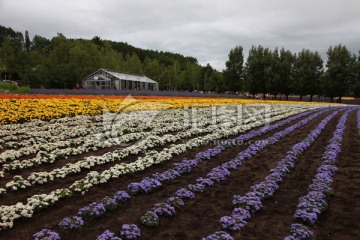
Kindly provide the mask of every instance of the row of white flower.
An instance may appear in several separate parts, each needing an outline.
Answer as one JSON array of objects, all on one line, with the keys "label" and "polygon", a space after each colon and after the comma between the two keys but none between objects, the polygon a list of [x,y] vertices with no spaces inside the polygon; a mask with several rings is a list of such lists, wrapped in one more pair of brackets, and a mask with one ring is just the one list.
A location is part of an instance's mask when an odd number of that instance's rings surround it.
[{"label": "row of white flower", "polygon": [[[41,150],[45,150],[50,147],[51,148],[51,144],[59,145],[60,148],[62,145],[66,145],[70,144],[66,142],[64,143],[61,142],[73,138],[77,138],[91,134],[92,130],[81,125],[83,127],[61,128],[57,131],[36,131],[33,129],[27,129],[28,132],[35,135],[22,142],[25,142],[24,146],[19,149],[8,149],[0,154],[0,162],[5,162],[9,160],[14,160],[19,158],[25,156],[36,153]],[[4,143],[8,148],[10,144],[15,146],[16,142],[14,143]]]},{"label": "row of white flower", "polygon": [[69,129],[76,129],[81,126],[82,127],[92,123],[92,119],[90,117],[82,116],[78,116],[73,119],[69,118],[64,118],[67,120],[62,122],[57,122],[51,121],[47,122],[38,120],[36,120],[26,123],[20,124],[4,125],[0,125],[0,135],[2,136],[0,144],[8,144],[10,148],[12,144],[11,140],[12,141],[17,141],[22,140],[22,143],[16,143],[20,146],[29,146],[32,144],[46,140],[51,141],[61,140],[67,136],[71,136],[74,134],[79,134],[76,132],[68,132]]},{"label": "row of white flower", "polygon": [[58,189],[48,194],[33,195],[32,197],[28,198],[26,204],[19,202],[14,205],[6,206],[0,206],[0,230],[13,227],[14,221],[16,219],[24,217],[29,218],[36,212],[41,210],[50,206],[56,202],[64,198],[68,197],[72,195],[71,191],[65,188],[63,189]]},{"label": "row of white flower", "polygon": [[[152,151],[148,152],[145,158],[140,158],[133,163],[127,164],[119,164],[108,170],[101,172],[103,173],[91,172],[84,181],[77,181],[72,186],[74,192],[80,192],[84,194],[94,183],[105,182],[104,179],[95,179],[99,176],[112,176],[112,178],[131,172],[136,172],[151,166],[152,164],[167,160],[172,156],[183,152],[192,147],[205,144],[212,140],[214,140],[226,136],[235,134],[260,125],[262,124],[258,122],[254,122],[246,126],[238,126],[230,130],[223,133],[219,131],[204,137],[199,137],[191,140],[184,144],[174,145],[160,152]],[[13,221],[18,218],[23,217],[31,217],[32,213],[37,209],[40,209],[56,202],[60,200],[59,192],[66,193],[62,195],[68,196],[73,192],[69,189],[64,188],[53,191],[49,194],[35,195],[27,200],[27,204],[19,203],[9,206],[0,206],[0,217],[1,215],[0,229],[8,228],[13,226]],[[299,108],[290,110],[283,114],[276,117],[272,117],[270,121],[275,121],[306,110],[306,108]],[[81,186],[82,189],[77,190],[76,186],[81,182],[88,185]],[[91,176],[95,180],[90,180]],[[34,200],[37,204],[33,204]],[[110,153],[109,156],[114,154]]]},{"label": "row of white flower", "polygon": [[[4,162],[8,160],[12,160],[35,153],[39,151],[51,151],[55,149],[62,148],[72,145],[80,144],[84,142],[90,142],[95,145],[94,141],[98,140],[99,143],[98,135],[103,132],[104,137],[107,137],[117,135],[122,135],[117,132],[141,132],[146,128],[143,123],[136,128],[132,127],[131,124],[136,124],[136,119],[144,119],[145,112],[141,112],[137,114],[135,112],[130,114],[126,113],[117,115],[113,114],[104,114],[102,122],[91,123],[86,117],[80,121],[77,122],[78,125],[74,126],[72,121],[70,126],[61,126],[61,123],[43,125],[44,129],[41,128],[29,129],[23,126],[30,138],[19,143],[17,142],[11,142],[5,143],[5,146],[13,145],[26,146],[23,148],[15,150],[10,149],[0,154],[0,162]],[[167,115],[173,117],[169,120],[178,119],[178,114],[175,110],[171,112]],[[156,127],[156,121],[150,124],[146,127],[154,129]],[[119,124],[121,122],[121,129],[115,129]],[[121,117],[121,121],[116,120],[120,115]],[[98,147],[100,148],[103,141],[100,142]],[[49,128],[57,130],[55,132],[50,130]],[[10,136],[17,137],[17,135],[10,135]],[[151,114],[148,110],[146,114]],[[84,136],[83,138],[75,138]],[[96,137],[92,135],[97,134]]]},{"label": "row of white flower", "polygon": [[[165,135],[161,137],[153,135],[153,136],[150,135],[147,139],[125,149],[115,151],[115,158],[113,154],[107,153],[102,156],[96,157],[94,156],[88,157],[73,164],[67,164],[63,167],[59,169],[56,169],[50,172],[34,172],[25,180],[20,177],[22,176],[15,176],[13,180],[7,183],[5,187],[14,191],[16,190],[23,189],[36,183],[43,184],[52,181],[56,178],[64,178],[68,175],[80,172],[84,169],[91,169],[92,167],[110,162],[118,161],[132,154],[136,154],[156,146],[162,146],[168,143],[175,142],[185,138],[189,138],[195,135],[202,134],[209,134],[217,131],[224,132],[224,129],[218,129],[217,125],[210,125],[205,128],[194,128],[187,131],[180,132],[175,135]],[[259,115],[250,117],[258,122],[262,122],[263,117],[260,113]],[[282,115],[282,110],[279,115]],[[235,123],[234,126],[229,127],[235,127]]]},{"label": "row of white flower", "polygon": [[[131,154],[137,154],[142,151],[144,151],[155,146],[160,146],[170,142],[175,142],[186,137],[188,138],[199,133],[209,133],[213,132],[217,129],[223,136],[228,136],[223,129],[218,130],[216,125],[210,125],[204,129],[193,129],[174,135],[166,135],[162,137],[155,137],[157,136],[148,137],[146,140],[128,148],[111,153],[107,153],[102,156],[97,157],[91,156],[72,164],[68,164],[59,169],[56,169],[50,172],[34,172],[26,179],[24,179],[19,175],[14,176],[12,181],[6,183],[5,187],[14,191],[26,188],[34,184],[42,184],[53,181],[56,178],[64,178],[68,175],[80,172],[84,169],[89,169],[96,165],[98,165],[110,162],[118,161]],[[257,121],[257,124],[261,124],[264,117],[262,114],[254,115],[249,114],[248,118],[244,122],[248,123],[251,121]],[[277,114],[281,116],[285,112],[289,113],[289,109],[280,108],[278,112],[273,113],[273,116]],[[24,165],[28,163],[25,160]],[[298,107],[295,111],[299,111]],[[5,194],[4,190],[1,194]]]},{"label": "row of white flower", "polygon": [[[31,159],[21,161],[16,160],[9,164],[4,165],[5,170],[13,170],[30,167],[39,164],[48,162],[50,163],[60,158],[73,155],[79,155],[79,154],[100,148],[109,147],[130,141],[137,140],[145,135],[143,132],[130,134],[126,134],[118,138],[111,136],[112,132],[108,131],[103,134],[98,133],[84,138],[72,139],[68,141],[61,141],[58,143],[54,143],[31,146],[29,153],[27,147],[17,151],[11,150],[2,154],[4,160],[22,156],[24,154],[28,155],[37,151],[38,151],[36,157]],[[148,135],[151,134],[162,134],[171,131],[179,131],[187,129],[191,125],[184,120],[187,111],[175,110],[157,113],[161,123],[171,123],[166,126],[162,124],[157,124],[157,120],[152,122],[150,127],[153,131],[145,133]],[[214,116],[214,108],[204,108],[196,111],[192,110],[192,112],[201,112],[201,114],[193,114],[192,118],[197,118],[196,120],[192,119],[193,122],[197,121],[195,127],[202,127],[211,123],[214,124],[219,124],[226,119],[227,121],[236,122],[236,120],[232,109],[225,109],[217,108]],[[130,121],[129,116],[131,116],[134,120],[144,118],[145,112],[141,112],[139,116],[134,113],[125,116],[127,126],[132,124],[136,121]],[[113,128],[119,122],[125,122],[123,121],[114,121],[114,118],[119,116],[115,114],[105,114],[104,117],[105,121],[104,126],[106,126],[107,122],[113,118],[114,124]],[[243,114],[242,118],[254,117],[250,112]],[[70,147],[66,148],[66,146],[79,144],[82,142],[86,142],[82,145],[77,147]],[[111,141],[103,141],[103,138],[107,139],[111,138]],[[179,121],[174,121],[174,119],[182,119]],[[249,119],[245,119],[245,121],[250,121]],[[95,130],[94,132],[99,132],[99,130]],[[282,109],[284,107],[276,107]],[[88,125],[85,129],[89,129]],[[259,106],[254,106],[255,108]],[[145,127],[140,128],[144,129]]]},{"label": "row of white flower", "polygon": [[[15,160],[8,164],[4,164],[4,169],[9,171],[19,169],[31,167],[43,163],[51,163],[60,158],[78,155],[92,150],[96,150],[100,148],[111,147],[132,141],[141,139],[146,135],[151,135],[163,134],[172,131],[181,131],[189,128],[189,125],[174,119],[180,119],[182,112],[178,110],[170,110],[172,111],[162,113],[158,119],[166,119],[161,121],[159,125],[157,121],[154,121],[149,124],[150,132],[134,132],[147,128],[143,126],[138,129],[124,129],[131,133],[117,137],[117,131],[108,131],[100,134],[101,130],[88,127],[84,130],[92,132],[95,134],[75,139],[73,138],[67,141],[62,141],[55,143],[38,144],[31,147],[26,147],[19,150],[9,150],[1,154],[0,153],[0,158],[2,161],[32,154],[38,152],[35,158],[19,161],[21,160]],[[209,114],[211,109],[205,109],[201,115],[201,120],[195,125],[198,127],[202,127],[210,124]],[[134,120],[143,118],[144,111],[140,115],[132,114],[132,121],[127,117],[126,125],[134,124]],[[225,115],[225,118],[231,118],[228,112],[219,112],[217,118],[216,125]],[[108,119],[113,119],[118,116],[114,114],[108,114],[104,115],[105,122],[104,127],[108,124]],[[117,129],[118,121],[114,121],[114,125],[110,127]],[[81,145],[77,147],[70,147],[75,145]],[[121,120],[121,124],[125,121]],[[120,127],[125,125],[123,123]]]},{"label": "row of white flower", "polygon": [[[61,134],[72,134],[78,132],[77,127],[81,127],[86,126],[87,128],[91,128],[93,124],[97,124],[104,125],[105,123],[109,123],[113,124],[115,119],[117,123],[119,119],[126,121],[128,126],[129,122],[128,119],[136,119],[132,124],[138,125],[147,121],[149,117],[153,120],[154,117],[158,115],[159,112],[169,112],[167,111],[132,111],[134,112],[107,113],[97,116],[78,116],[70,118],[69,117],[48,121],[34,120],[28,123],[20,124],[0,125],[0,144],[6,143],[6,141],[11,139],[18,140],[34,137],[34,139],[26,144],[32,145],[38,141],[42,141],[40,135],[45,134],[47,142],[52,142],[64,139]],[[203,107],[199,108],[183,109],[186,111],[181,111],[186,115],[194,109],[207,109]],[[214,108],[221,109],[222,106],[218,107],[207,107],[214,110]],[[66,130],[70,128],[77,131],[70,132]],[[17,144],[24,146],[26,141]],[[164,123],[169,120],[164,119]],[[317,107],[322,106],[324,105],[318,105]],[[33,131],[28,131],[29,129]]]},{"label": "row of white flower", "polygon": [[[15,150],[10,149],[0,154],[0,162],[4,162],[8,160],[12,160],[42,151],[50,151],[57,149],[89,142],[90,150],[94,147],[99,148],[108,147],[108,145],[103,143],[103,138],[114,138],[129,133],[142,132],[147,129],[151,129],[154,134],[164,133],[171,130],[176,131],[175,126],[179,126],[188,127],[177,119],[184,119],[184,111],[177,109],[178,110],[160,111],[147,111],[113,114],[109,113],[102,115],[103,121],[101,122],[92,123],[85,117],[76,122],[79,125],[73,126],[74,122],[70,122],[72,126],[62,127],[61,124],[52,125],[48,124],[44,126],[45,130],[39,129],[27,129],[27,133],[34,136],[19,143],[19,141],[12,143],[6,143],[7,147],[12,144],[25,147]],[[212,113],[212,108],[206,108],[199,115],[201,119],[197,125],[202,126],[208,124]],[[68,155],[74,155],[74,152],[80,154],[84,152],[86,148],[79,152],[79,149],[67,149],[62,152],[73,152]],[[56,129],[56,132],[49,130],[49,125],[52,129]],[[184,128],[176,128],[181,130]],[[173,125],[168,125],[173,122]],[[150,116],[156,116],[155,118]]]},{"label": "row of white flower", "polygon": [[[128,112],[116,114],[111,114],[107,113],[101,116],[102,119],[98,120],[93,120],[100,117],[80,116],[76,117],[77,121],[73,121],[68,118],[64,118],[63,121],[54,123],[50,122],[42,122],[35,126],[33,124],[23,125],[21,129],[16,130],[12,129],[13,133],[11,134],[10,130],[3,130],[0,125],[0,135],[5,135],[6,137],[2,139],[0,143],[2,143],[9,148],[14,144],[14,147],[25,146],[34,146],[34,144],[42,143],[55,142],[65,139],[86,135],[93,133],[104,132],[104,125],[114,125],[115,118],[121,118],[122,122],[127,122],[126,125],[121,126],[126,128],[121,130],[127,132],[142,131],[145,127],[142,128],[138,127],[135,128],[131,125],[136,125],[140,126],[137,119],[144,119],[144,116],[150,116],[152,111],[144,111],[142,112]],[[17,142],[5,142],[9,139],[13,139]],[[19,140],[24,140],[20,142]],[[31,129],[31,131],[27,131]]]},{"label": "row of white flower", "polygon": [[[141,131],[148,127],[148,122],[143,120],[146,119],[153,118],[163,111],[141,111],[137,112],[108,113],[98,116],[90,117],[92,116],[79,116],[75,117],[76,121],[71,118],[67,118],[59,119],[55,122],[46,122],[35,120],[36,124],[28,123],[21,125],[14,125],[23,127],[16,129],[6,130],[8,126],[15,126],[13,125],[6,125],[0,126],[0,136],[4,136],[0,141],[0,143],[6,143],[10,145],[25,146],[35,145],[37,142],[42,143],[45,141],[50,142],[58,141],[63,134],[68,134],[69,127],[76,133],[81,133],[84,127],[87,129],[97,125],[102,126],[106,125],[113,127],[115,123],[124,127],[123,131],[128,132]],[[8,140],[14,139],[16,141],[35,137],[32,139],[20,142],[5,142]],[[165,118],[164,123],[169,121]],[[27,129],[31,129],[33,131],[28,131]],[[140,128],[141,124],[143,128]]]}]

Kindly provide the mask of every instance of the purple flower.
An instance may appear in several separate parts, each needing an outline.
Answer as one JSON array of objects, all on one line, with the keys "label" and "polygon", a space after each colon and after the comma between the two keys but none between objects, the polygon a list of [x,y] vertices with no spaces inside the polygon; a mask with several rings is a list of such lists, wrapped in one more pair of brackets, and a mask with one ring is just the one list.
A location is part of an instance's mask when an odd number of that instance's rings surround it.
[{"label": "purple flower", "polygon": [[97,240],[123,240],[119,237],[115,236],[115,233],[112,232],[108,230],[105,230],[101,235],[97,237]]},{"label": "purple flower", "polygon": [[309,191],[314,191],[321,192],[327,195],[328,195],[332,194],[332,190],[331,183],[328,183],[317,179],[316,178],[310,186],[309,184]]},{"label": "purple flower", "polygon": [[320,173],[326,173],[330,175],[331,176],[335,175],[335,174],[338,170],[339,169],[335,166],[333,165],[323,164],[318,168],[317,172]]},{"label": "purple flower", "polygon": [[182,199],[190,198],[191,199],[195,198],[195,194],[189,190],[188,190],[184,188],[180,188],[180,189],[176,191],[175,196],[176,196]]},{"label": "purple flower", "polygon": [[195,192],[203,192],[205,187],[205,185],[198,183],[194,184],[189,184],[188,187],[189,190]]},{"label": "purple flower", "polygon": [[144,191],[143,190],[141,184],[137,182],[132,182],[134,183],[130,183],[127,188],[129,189],[127,190],[131,193],[129,194],[135,195],[140,193]]},{"label": "purple flower", "polygon": [[245,220],[250,218],[251,216],[249,211],[243,208],[239,207],[238,208],[234,208],[232,212],[232,215],[237,215],[241,218]]},{"label": "purple flower", "polygon": [[235,170],[239,167],[238,166],[237,162],[233,161],[229,161],[224,163],[220,166],[227,168],[229,170]]},{"label": "purple flower", "polygon": [[74,216],[70,218],[68,217],[64,218],[59,224],[59,227],[63,229],[69,230],[81,228],[84,224],[84,220],[80,217],[78,216]]},{"label": "purple flower", "polygon": [[297,240],[310,239],[314,233],[311,231],[305,226],[301,224],[296,223],[291,225],[291,235],[286,237],[285,239],[292,240],[292,239]]},{"label": "purple flower", "polygon": [[123,203],[129,200],[130,200],[130,196],[127,192],[123,191],[117,191],[113,197],[113,198],[118,204]]},{"label": "purple flower", "polygon": [[276,183],[276,182],[271,180],[267,180],[267,181],[262,182],[251,187],[251,191],[255,193],[257,195],[261,197],[261,199],[263,199],[271,197],[279,187]]},{"label": "purple flower", "polygon": [[178,197],[170,197],[167,201],[170,205],[176,208],[182,208],[184,205],[184,203],[182,199]]},{"label": "purple flower", "polygon": [[319,214],[326,209],[327,205],[325,198],[326,197],[323,193],[314,191],[310,191],[306,196],[300,198],[299,203],[297,206],[297,210],[295,212],[294,217],[308,223],[313,224],[317,219]]},{"label": "purple flower", "polygon": [[283,176],[281,172],[275,171],[271,171],[273,172],[269,175],[265,177],[266,182],[267,181],[282,182],[283,178]]},{"label": "purple flower", "polygon": [[286,240],[299,240],[297,239],[293,236],[289,235],[291,236],[287,236],[283,239]]},{"label": "purple flower", "polygon": [[200,152],[196,155],[195,159],[200,161],[203,160],[207,160],[214,156],[218,155],[220,153],[225,150],[225,147],[223,146],[216,146],[215,148],[211,148],[206,150],[202,152]]},{"label": "purple flower", "polygon": [[225,216],[221,217],[220,222],[222,226],[222,228],[227,229],[234,231],[239,231],[244,227],[246,226],[247,222],[239,215],[233,215],[231,216]]},{"label": "purple flower", "polygon": [[60,240],[61,238],[59,233],[52,231],[48,229],[42,229],[42,230],[34,234],[33,233],[34,240]]},{"label": "purple flower", "polygon": [[178,163],[174,163],[172,164],[176,167],[174,168],[179,174],[183,175],[182,174],[191,172],[193,168],[194,169],[198,164],[198,161],[196,160],[184,160]]},{"label": "purple flower", "polygon": [[146,226],[149,227],[157,227],[159,224],[159,219],[158,215],[155,212],[151,211],[147,211],[145,215],[141,217],[141,223]]},{"label": "purple flower", "polygon": [[139,239],[141,236],[140,229],[136,226],[138,225],[132,224],[123,224],[120,232],[120,236],[124,239]]},{"label": "purple flower", "polygon": [[153,209],[153,213],[154,212],[159,216],[171,216],[175,215],[175,208],[169,204],[167,203],[160,203],[155,205]]},{"label": "purple flower", "polygon": [[292,148],[293,153],[297,156],[298,155],[305,151],[308,147],[308,146],[307,142],[302,142],[295,144]]},{"label": "purple flower", "polygon": [[143,179],[140,183],[142,188],[145,193],[148,193],[161,186],[163,185],[157,180],[153,178],[152,178],[147,177]]},{"label": "purple flower", "polygon": [[148,193],[161,186],[163,185],[157,179],[153,178],[145,177],[140,183],[136,182],[132,183],[129,184],[128,187],[129,192],[134,195],[142,193]]},{"label": "purple flower", "polygon": [[98,203],[94,202],[90,204],[89,205],[82,208],[78,211],[77,215],[80,216],[85,219],[89,219],[100,216],[101,215],[105,213],[106,211],[105,207],[103,203]]},{"label": "purple flower", "polygon": [[114,210],[116,209],[118,205],[117,201],[113,198],[111,198],[107,196],[103,198],[102,203],[106,209],[107,210]]},{"label": "purple flower", "polygon": [[227,179],[230,175],[231,174],[229,170],[226,168],[222,166],[220,166],[213,168],[207,175],[207,177],[211,180],[215,182],[219,182]]},{"label": "purple flower", "polygon": [[316,212],[309,212],[305,210],[299,209],[298,208],[295,212],[294,216],[295,218],[311,224],[314,224],[316,221],[318,216]]},{"label": "purple flower", "polygon": [[169,169],[162,173],[157,173],[153,174],[154,178],[159,181],[162,182],[169,182],[173,180],[174,180],[180,176],[180,173],[177,171],[173,169]]},{"label": "purple flower", "polygon": [[197,179],[196,182],[200,184],[208,186],[212,186],[214,183],[211,179],[207,178],[203,178],[201,177]]},{"label": "purple flower", "polygon": [[250,153],[251,152],[246,150],[241,152],[237,155],[237,158],[243,162],[245,160],[250,159],[253,155],[254,154]]},{"label": "purple flower", "polygon": [[219,232],[216,232],[204,238],[201,239],[203,240],[234,240],[234,238],[226,232],[222,231],[217,231]]},{"label": "purple flower", "polygon": [[261,197],[252,192],[250,192],[245,195],[246,196],[234,195],[233,203],[236,207],[240,207],[245,209],[249,211],[251,213],[253,213],[259,210],[263,207],[261,200]]}]

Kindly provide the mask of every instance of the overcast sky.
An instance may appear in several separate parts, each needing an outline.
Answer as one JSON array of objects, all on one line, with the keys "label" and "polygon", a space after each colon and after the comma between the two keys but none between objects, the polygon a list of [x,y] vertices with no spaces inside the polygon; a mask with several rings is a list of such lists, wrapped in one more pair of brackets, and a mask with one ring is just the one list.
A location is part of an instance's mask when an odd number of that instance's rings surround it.
[{"label": "overcast sky", "polygon": [[326,61],[326,52],[329,47],[341,43],[347,46],[351,52],[356,53],[360,50],[360,0],[0,0],[0,25],[12,28],[23,33],[28,30],[31,38],[35,35],[40,35],[50,39],[58,33],[62,33],[68,38],[83,38],[90,39],[95,36],[110,40],[126,42],[136,47],[178,53],[187,56],[196,57],[201,65],[209,63],[218,70],[222,70],[225,66],[229,51],[237,45],[243,46],[246,59],[251,45],[261,45],[272,49],[276,47],[289,49],[293,52],[297,52],[304,48],[319,52]]}]

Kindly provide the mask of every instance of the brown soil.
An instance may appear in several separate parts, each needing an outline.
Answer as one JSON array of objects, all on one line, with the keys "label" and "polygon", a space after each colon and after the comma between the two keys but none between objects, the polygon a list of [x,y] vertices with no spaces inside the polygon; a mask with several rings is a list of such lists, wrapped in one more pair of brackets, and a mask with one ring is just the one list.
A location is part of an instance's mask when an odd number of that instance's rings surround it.
[{"label": "brown soil", "polygon": [[[35,214],[32,218],[16,220],[14,227],[0,232],[0,239],[32,239],[32,235],[43,228],[48,228],[60,232],[62,239],[96,239],[104,230],[108,229],[118,234],[123,223],[136,223],[141,230],[142,239],[200,239],[221,229],[219,221],[221,216],[230,215],[233,208],[232,201],[233,195],[238,194],[242,195],[249,191],[250,186],[263,180],[272,168],[284,157],[291,146],[302,140],[328,113],[326,113],[294,131],[278,142],[268,147],[243,164],[238,170],[232,171],[231,176],[225,181],[206,188],[202,194],[197,194],[196,199],[185,201],[185,207],[177,212],[174,217],[161,217],[159,228],[147,228],[142,226],[139,219],[146,211],[151,210],[155,203],[164,202],[178,189],[192,183],[200,176],[204,176],[214,167],[235,157],[237,153],[247,148],[246,144],[232,147],[210,160],[203,161],[195,170],[168,184],[150,194],[133,196],[131,200],[116,210],[108,213],[101,217],[87,222],[82,230],[68,232],[60,230],[56,225],[65,217],[75,215],[78,209],[94,201],[99,201],[106,195],[112,196],[117,190],[126,190],[127,184],[141,179],[154,173],[163,171],[171,167],[173,162],[178,162],[185,158],[191,159],[198,152],[213,146],[209,145],[194,149],[172,159],[166,163],[152,167],[140,173],[121,177],[117,180],[92,188],[85,196],[77,195],[57,203],[52,207]],[[294,221],[293,216],[299,196],[304,196],[317,168],[321,163],[321,157],[325,147],[330,139],[341,113],[333,118],[310,148],[299,158],[295,167],[285,178],[279,189],[271,199],[264,201],[264,208],[252,216],[247,226],[239,232],[230,234],[236,239],[282,239],[289,234],[290,226]],[[356,111],[352,111],[347,122],[343,140],[342,151],[337,160],[339,171],[334,177],[334,195],[328,199],[328,209],[310,229],[314,231],[315,235],[314,239],[358,239],[360,226],[360,163],[359,159],[360,139],[356,125]],[[24,198],[20,193],[4,196],[0,201],[13,201]],[[293,124],[292,123],[254,139],[261,140]],[[37,188],[31,188],[22,193],[27,196],[36,193]],[[57,187],[70,184],[65,181],[56,183]],[[40,189],[46,192],[47,187],[39,185]]]}]

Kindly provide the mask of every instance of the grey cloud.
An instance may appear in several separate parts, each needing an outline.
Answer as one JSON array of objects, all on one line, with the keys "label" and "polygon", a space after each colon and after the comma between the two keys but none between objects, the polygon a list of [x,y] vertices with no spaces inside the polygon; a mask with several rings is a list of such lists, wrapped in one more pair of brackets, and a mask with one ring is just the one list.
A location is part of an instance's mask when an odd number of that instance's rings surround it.
[{"label": "grey cloud", "polygon": [[170,1],[160,0],[60,0],[1,0],[0,5],[0,20],[1,24],[23,32],[27,29],[32,36],[36,34],[51,38],[60,32],[68,37],[91,38],[95,36],[116,41],[125,41],[135,46],[162,51],[170,51],[197,58],[200,63],[204,65],[208,63],[220,70],[224,68],[230,49],[240,45],[244,47],[245,56],[252,45],[262,45],[269,48],[284,47],[295,52],[300,51],[303,47],[319,51],[325,58],[328,47],[340,43],[346,44],[352,52],[357,52],[359,48],[360,36],[360,19],[358,15],[360,8],[360,0],[292,0],[224,0],[220,1],[212,0],[174,0]]}]

